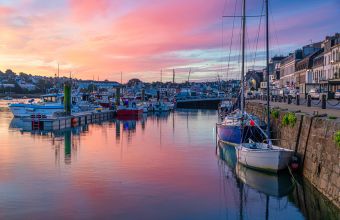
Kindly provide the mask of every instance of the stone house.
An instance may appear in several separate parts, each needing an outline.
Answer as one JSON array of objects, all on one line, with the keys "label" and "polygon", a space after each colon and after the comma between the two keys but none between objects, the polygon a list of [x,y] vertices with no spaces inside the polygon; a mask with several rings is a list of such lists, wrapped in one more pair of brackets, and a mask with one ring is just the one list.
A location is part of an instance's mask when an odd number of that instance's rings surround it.
[{"label": "stone house", "polygon": [[281,60],[280,65],[280,88],[287,87],[295,88],[296,80],[294,75],[295,71],[295,66],[296,62],[302,59],[303,55],[301,48],[291,53],[285,58]]}]

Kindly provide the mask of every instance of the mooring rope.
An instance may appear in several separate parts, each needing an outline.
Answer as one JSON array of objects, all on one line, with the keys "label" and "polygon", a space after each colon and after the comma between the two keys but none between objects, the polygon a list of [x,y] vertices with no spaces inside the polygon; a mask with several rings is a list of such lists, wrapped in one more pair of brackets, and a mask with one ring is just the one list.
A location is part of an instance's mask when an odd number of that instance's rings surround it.
[{"label": "mooring rope", "polygon": [[321,103],[321,100],[318,101],[316,105],[315,103],[312,99],[311,102],[311,103],[317,106]]}]

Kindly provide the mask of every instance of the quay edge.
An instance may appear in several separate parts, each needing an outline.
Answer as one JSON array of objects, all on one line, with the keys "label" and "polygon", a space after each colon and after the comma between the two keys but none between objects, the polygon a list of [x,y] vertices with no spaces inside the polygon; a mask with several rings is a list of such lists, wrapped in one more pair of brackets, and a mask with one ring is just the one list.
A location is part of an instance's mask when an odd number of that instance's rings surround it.
[{"label": "quay edge", "polygon": [[[271,117],[272,138],[277,139],[278,145],[285,148],[295,150],[297,154],[301,159],[301,163],[300,167],[302,175],[320,192],[336,206],[340,209],[340,148],[335,141],[334,138],[335,133],[340,130],[340,120],[329,119],[326,117],[317,117],[304,113],[296,113],[297,121],[293,126],[289,125],[285,127],[282,123],[282,118],[289,110],[286,109],[274,108],[278,110],[279,114],[277,118]],[[253,102],[246,102],[246,111],[259,117],[266,121],[266,118],[264,114],[266,107],[264,104]]]}]

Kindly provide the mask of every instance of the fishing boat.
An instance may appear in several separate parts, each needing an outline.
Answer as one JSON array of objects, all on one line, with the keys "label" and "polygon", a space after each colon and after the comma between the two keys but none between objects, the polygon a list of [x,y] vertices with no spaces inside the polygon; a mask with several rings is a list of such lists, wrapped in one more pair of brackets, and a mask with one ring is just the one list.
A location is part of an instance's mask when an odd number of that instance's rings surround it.
[{"label": "fishing boat", "polygon": [[[267,88],[267,129],[265,133],[259,126],[260,131],[265,135],[266,139],[266,143],[256,142],[251,141],[242,143],[236,147],[237,152],[237,156],[238,162],[248,167],[256,169],[263,170],[271,172],[277,172],[284,169],[288,167],[290,161],[295,151],[292,150],[273,145],[270,136],[270,113],[269,90],[270,90],[269,83],[269,55],[268,22],[268,1],[266,0],[266,58]],[[245,26],[245,0],[243,0],[243,17],[242,15],[243,23],[243,39],[242,44],[244,44]]]},{"label": "fishing boat", "polygon": [[123,105],[118,106],[117,109],[117,115],[118,117],[125,116],[138,116],[142,114],[143,114],[143,108],[138,106],[134,100],[124,99],[123,101]]}]

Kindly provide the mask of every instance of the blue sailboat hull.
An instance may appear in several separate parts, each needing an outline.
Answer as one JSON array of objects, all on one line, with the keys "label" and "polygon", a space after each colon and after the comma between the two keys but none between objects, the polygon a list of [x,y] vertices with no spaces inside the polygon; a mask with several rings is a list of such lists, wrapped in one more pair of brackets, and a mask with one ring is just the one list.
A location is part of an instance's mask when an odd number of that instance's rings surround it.
[{"label": "blue sailboat hull", "polygon": [[218,124],[217,127],[217,133],[219,140],[231,144],[239,144],[243,142],[248,142],[249,139],[253,139],[251,140],[256,141],[262,142],[265,138],[264,136],[258,128],[254,126],[245,126],[242,130],[240,126],[232,126],[228,125]]},{"label": "blue sailboat hull", "polygon": [[224,142],[237,144],[241,143],[242,133],[241,128],[240,126],[236,126],[224,125],[220,124],[218,125],[217,126],[217,133],[219,140],[221,140]]}]

